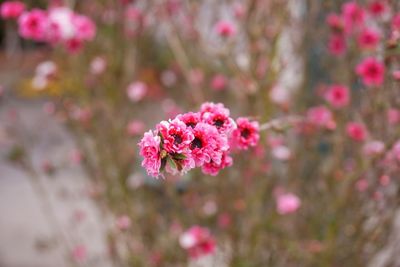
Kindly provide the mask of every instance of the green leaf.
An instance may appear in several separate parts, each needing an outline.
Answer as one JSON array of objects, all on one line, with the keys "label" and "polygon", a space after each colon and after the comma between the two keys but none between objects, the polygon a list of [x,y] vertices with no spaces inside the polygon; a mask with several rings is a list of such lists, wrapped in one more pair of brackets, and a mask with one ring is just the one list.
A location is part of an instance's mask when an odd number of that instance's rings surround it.
[{"label": "green leaf", "polygon": [[186,159],[186,156],[184,154],[175,154],[171,157],[174,157],[172,158],[178,160],[182,160]]}]

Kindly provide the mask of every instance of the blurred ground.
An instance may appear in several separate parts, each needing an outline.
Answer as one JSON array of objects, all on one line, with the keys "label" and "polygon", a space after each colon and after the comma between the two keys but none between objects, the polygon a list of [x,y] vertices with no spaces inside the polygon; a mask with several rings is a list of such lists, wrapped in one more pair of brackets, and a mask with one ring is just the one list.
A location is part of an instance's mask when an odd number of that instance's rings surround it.
[{"label": "blurred ground", "polygon": [[[5,88],[5,92],[0,101],[0,267],[56,267],[70,266],[71,251],[77,246],[86,246],[87,262],[99,266],[112,266],[106,256],[104,219],[95,205],[86,193],[87,180],[78,165],[71,165],[68,160],[74,148],[72,140],[63,126],[50,116],[43,112],[43,101],[38,100],[30,101],[16,98],[12,91],[17,78],[25,72],[29,72],[30,67],[23,62],[33,62],[37,60],[22,60],[18,63],[6,61],[0,55],[2,63],[0,69],[0,83]],[[7,155],[11,146],[15,145],[15,136],[6,129],[11,125],[28,138],[29,153],[32,157],[34,167],[40,172],[38,183],[32,185],[32,176],[15,164],[8,162]],[[64,166],[51,177],[40,171],[40,167],[46,160],[57,166]],[[57,228],[61,228],[65,241],[61,241],[57,233]],[[42,185],[46,194],[38,190],[37,184]],[[35,59],[41,56],[33,55]],[[54,218],[50,216],[53,212]]]}]

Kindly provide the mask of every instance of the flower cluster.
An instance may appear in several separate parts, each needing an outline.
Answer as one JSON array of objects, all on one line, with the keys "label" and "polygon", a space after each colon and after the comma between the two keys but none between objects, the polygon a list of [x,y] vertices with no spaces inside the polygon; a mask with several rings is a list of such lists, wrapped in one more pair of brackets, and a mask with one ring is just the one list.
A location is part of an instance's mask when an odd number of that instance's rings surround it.
[{"label": "flower cluster", "polygon": [[[327,18],[326,21],[329,26],[331,31],[328,46],[329,50],[333,55],[340,56],[345,54],[349,43],[356,43],[360,49],[369,53],[377,51],[383,39],[383,33],[386,31],[381,27],[379,22],[389,18],[392,20],[391,31],[391,36],[388,43],[396,43],[400,38],[399,32],[400,28],[397,21],[400,20],[400,14],[392,15],[385,1],[372,1],[370,5],[366,7],[360,5],[355,1],[350,1],[343,4],[340,14],[331,13]],[[385,66],[382,60],[374,56],[370,56],[361,60],[356,67],[355,71],[365,85],[369,87],[382,85],[384,81]]]},{"label": "flower cluster", "polygon": [[24,38],[40,42],[45,42],[52,45],[61,44],[66,47],[69,52],[75,52],[83,47],[84,42],[93,40],[96,33],[96,25],[91,19],[86,16],[76,13],[72,10],[66,7],[54,7],[47,10],[38,9],[36,8],[22,13],[18,19],[18,27],[20,36]]},{"label": "flower cluster", "polygon": [[204,174],[217,175],[220,170],[232,165],[232,159],[229,153],[234,149],[244,150],[257,145],[259,138],[259,126],[258,122],[249,120],[248,118],[238,118],[236,122],[230,117],[230,111],[222,104],[208,103],[202,105],[199,112],[190,112],[178,115],[173,119],[167,121],[163,121],[158,124],[155,131],[151,130],[145,133],[143,139],[139,142],[140,150],[140,154],[143,158],[142,166],[146,168],[148,174],[157,178],[164,170],[170,174],[185,173],[189,170],[196,167],[201,167]]},{"label": "flower cluster", "polygon": [[191,258],[197,258],[214,253],[216,245],[215,241],[208,229],[203,227],[197,226],[192,226],[180,236],[179,242],[182,248],[186,249],[188,253]]},{"label": "flower cluster", "polygon": [[25,4],[19,1],[6,1],[0,5],[0,14],[1,18],[6,19],[13,19],[17,18],[22,14],[25,9]]}]

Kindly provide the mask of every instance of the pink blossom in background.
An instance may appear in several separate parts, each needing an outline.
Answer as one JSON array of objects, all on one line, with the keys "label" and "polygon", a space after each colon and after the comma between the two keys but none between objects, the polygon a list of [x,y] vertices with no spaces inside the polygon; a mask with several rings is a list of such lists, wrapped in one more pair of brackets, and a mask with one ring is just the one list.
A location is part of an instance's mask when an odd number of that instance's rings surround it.
[{"label": "pink blossom in background", "polygon": [[395,80],[400,81],[400,70],[396,70],[392,72],[392,75]]},{"label": "pink blossom in background", "polygon": [[191,258],[198,258],[204,256],[209,255],[214,253],[216,248],[216,243],[209,230],[206,228],[198,226],[192,226],[180,236],[179,241],[181,247],[185,249],[188,253]]},{"label": "pink blossom in background", "polygon": [[371,28],[364,28],[360,33],[357,40],[360,47],[360,48],[365,49],[372,49],[376,48],[380,41],[381,37],[380,38],[380,33],[375,30]]},{"label": "pink blossom in background", "polygon": [[325,94],[325,98],[329,103],[331,105],[336,108],[342,108],[349,105],[350,101],[350,95],[349,88],[343,85],[333,85],[328,87],[328,89]]},{"label": "pink blossom in background", "polygon": [[42,106],[44,112],[49,115],[53,115],[55,112],[56,108],[54,102],[47,102],[43,104],[43,108]]},{"label": "pink blossom in background", "polygon": [[365,140],[367,137],[367,130],[363,123],[355,122],[348,122],[346,126],[346,132],[349,137],[355,141],[356,141],[360,142]]},{"label": "pink blossom in background", "polygon": [[386,13],[388,8],[386,2],[383,0],[374,0],[369,4],[368,9],[369,13],[373,15],[374,16],[381,16]]},{"label": "pink blossom in background", "polygon": [[75,38],[76,38],[83,41],[89,41],[93,40],[96,34],[96,25],[91,19],[86,16],[77,14],[74,14],[72,21],[73,24],[75,29]]},{"label": "pink blossom in background", "polygon": [[103,73],[106,69],[107,65],[107,61],[102,57],[98,56],[93,59],[90,64],[90,72],[95,75],[99,75]]},{"label": "pink blossom in background", "polygon": [[84,158],[84,157],[81,151],[77,149],[73,149],[75,150],[71,151],[70,156],[70,160],[72,164],[76,164],[76,165],[81,163]]},{"label": "pink blossom in background", "polygon": [[389,124],[393,125],[400,124],[400,109],[391,108],[387,110],[387,120]]},{"label": "pink blossom in background", "polygon": [[360,26],[364,24],[365,18],[365,10],[355,1],[351,1],[344,3],[342,6],[342,13],[344,20],[345,24],[346,32],[349,32]]},{"label": "pink blossom in background", "polygon": [[301,200],[295,195],[291,193],[285,193],[283,194],[279,194],[276,198],[276,208],[278,213],[282,215],[284,215],[296,212],[300,207],[301,205]]},{"label": "pink blossom in background", "polygon": [[195,86],[199,86],[203,83],[204,79],[204,72],[200,69],[191,69],[189,73],[189,80],[191,84]]},{"label": "pink blossom in background", "polygon": [[379,177],[379,179],[380,185],[384,186],[388,186],[390,184],[391,180],[390,176],[386,175],[383,175]]},{"label": "pink blossom in background", "polygon": [[289,160],[292,154],[290,149],[287,146],[283,145],[279,145],[274,147],[273,147],[271,151],[272,154],[276,159],[284,161]]},{"label": "pink blossom in background", "polygon": [[344,54],[346,52],[347,48],[346,40],[344,36],[341,34],[332,34],[329,38],[328,49],[331,54],[336,56],[340,56]]},{"label": "pink blossom in background", "polygon": [[230,37],[236,35],[237,31],[236,27],[232,22],[224,20],[220,20],[220,21],[216,23],[215,28],[215,32],[216,30],[217,34],[223,37]]},{"label": "pink blossom in background", "polygon": [[291,94],[289,90],[289,89],[279,85],[274,85],[276,86],[273,86],[269,93],[269,96],[272,102],[279,105],[283,106],[287,106],[290,104],[291,100]]},{"label": "pink blossom in background", "polygon": [[364,144],[363,149],[363,154],[367,156],[375,156],[380,154],[384,152],[385,148],[385,146],[384,142],[377,140],[372,140],[374,141],[370,141]]},{"label": "pink blossom in background", "polygon": [[384,80],[384,75],[385,67],[381,61],[373,57],[367,57],[358,64],[356,68],[356,72],[362,79],[363,83],[367,86],[379,86],[383,84]]},{"label": "pink blossom in background", "polygon": [[210,84],[211,88],[217,91],[219,91],[225,89],[227,84],[227,80],[225,76],[221,74],[216,74],[212,79]]},{"label": "pink blossom in background", "polygon": [[392,26],[393,30],[400,30],[400,12],[398,13],[396,13],[393,17],[392,22]]},{"label": "pink blossom in background", "polygon": [[128,97],[131,101],[136,102],[137,102],[143,99],[145,96],[148,90],[147,86],[145,83],[138,81],[139,82],[134,82],[128,85],[127,92]]},{"label": "pink blossom in background", "polygon": [[343,31],[344,27],[344,21],[343,17],[337,14],[333,13],[332,13],[328,15],[326,19],[326,22],[331,29],[332,30],[337,33],[341,33]]},{"label": "pink blossom in background", "polygon": [[360,192],[364,192],[368,189],[369,185],[368,181],[364,178],[362,178],[358,180],[355,185],[356,189]]},{"label": "pink blossom in background", "polygon": [[144,134],[144,136],[139,143],[140,150],[140,154],[143,158],[142,165],[147,171],[148,175],[155,177],[158,177],[160,174],[161,161],[160,152],[160,144],[161,140],[159,136],[155,134],[150,130]]},{"label": "pink blossom in background", "polygon": [[219,214],[217,222],[219,227],[223,229],[225,229],[232,225],[232,218],[230,214],[226,212]]},{"label": "pink blossom in background", "polygon": [[239,3],[235,3],[233,6],[233,12],[235,17],[239,19],[240,18],[241,18],[246,14],[246,10],[243,4]]},{"label": "pink blossom in background", "polygon": [[239,117],[236,121],[237,128],[233,131],[231,137],[232,141],[232,145],[237,148],[246,150],[250,147],[255,147],[257,144],[260,138],[259,131],[259,123],[256,121],[252,121],[247,118],[243,117]]},{"label": "pink blossom in background", "polygon": [[324,106],[315,106],[317,107],[312,107],[308,109],[307,114],[307,120],[311,123],[318,126],[327,128],[328,129],[334,129],[336,128],[336,124],[333,118],[332,112],[327,108]]},{"label": "pink blossom in background", "polygon": [[27,39],[31,39],[35,41],[45,41],[45,35],[47,31],[47,16],[46,12],[40,9],[33,9],[28,12],[24,12],[18,19],[19,33],[22,37]]},{"label": "pink blossom in background", "polygon": [[143,134],[143,133],[145,129],[145,125],[142,121],[138,120],[133,120],[128,123],[127,130],[128,135],[133,136]]},{"label": "pink blossom in background", "polygon": [[126,230],[130,228],[131,224],[131,219],[126,215],[122,215],[116,219],[116,227],[120,230]]},{"label": "pink blossom in background", "polygon": [[2,3],[0,7],[0,14],[1,18],[6,19],[15,19],[19,17],[25,10],[25,6],[26,7],[24,3],[20,1],[6,1]]},{"label": "pink blossom in background", "polygon": [[75,34],[75,28],[72,20],[74,14],[72,10],[66,7],[55,7],[57,8],[52,8],[48,11],[46,31],[46,40],[53,44],[58,42],[65,41],[69,40],[73,38]]},{"label": "pink blossom in background", "polygon": [[87,258],[87,250],[85,245],[77,245],[73,248],[72,253],[72,258],[77,262],[84,262]]}]

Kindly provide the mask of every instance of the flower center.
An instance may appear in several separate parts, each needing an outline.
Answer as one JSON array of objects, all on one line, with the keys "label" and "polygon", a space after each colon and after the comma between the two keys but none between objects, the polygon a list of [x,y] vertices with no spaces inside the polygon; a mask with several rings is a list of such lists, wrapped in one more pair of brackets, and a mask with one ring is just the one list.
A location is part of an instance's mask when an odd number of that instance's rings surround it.
[{"label": "flower center", "polygon": [[248,138],[250,134],[250,130],[248,129],[243,129],[241,132],[241,136],[245,138],[246,140]]},{"label": "flower center", "polygon": [[196,123],[194,122],[189,122],[185,125],[188,127],[194,128],[196,125]]},{"label": "flower center", "polygon": [[218,128],[222,127],[224,123],[225,122],[221,119],[217,119],[214,121],[214,125]]},{"label": "flower center", "polygon": [[174,144],[176,145],[181,144],[183,140],[181,136],[176,134],[171,135],[174,137]]},{"label": "flower center", "polygon": [[200,139],[196,137],[192,142],[190,147],[192,150],[196,148],[202,148],[203,145],[201,139]]}]

